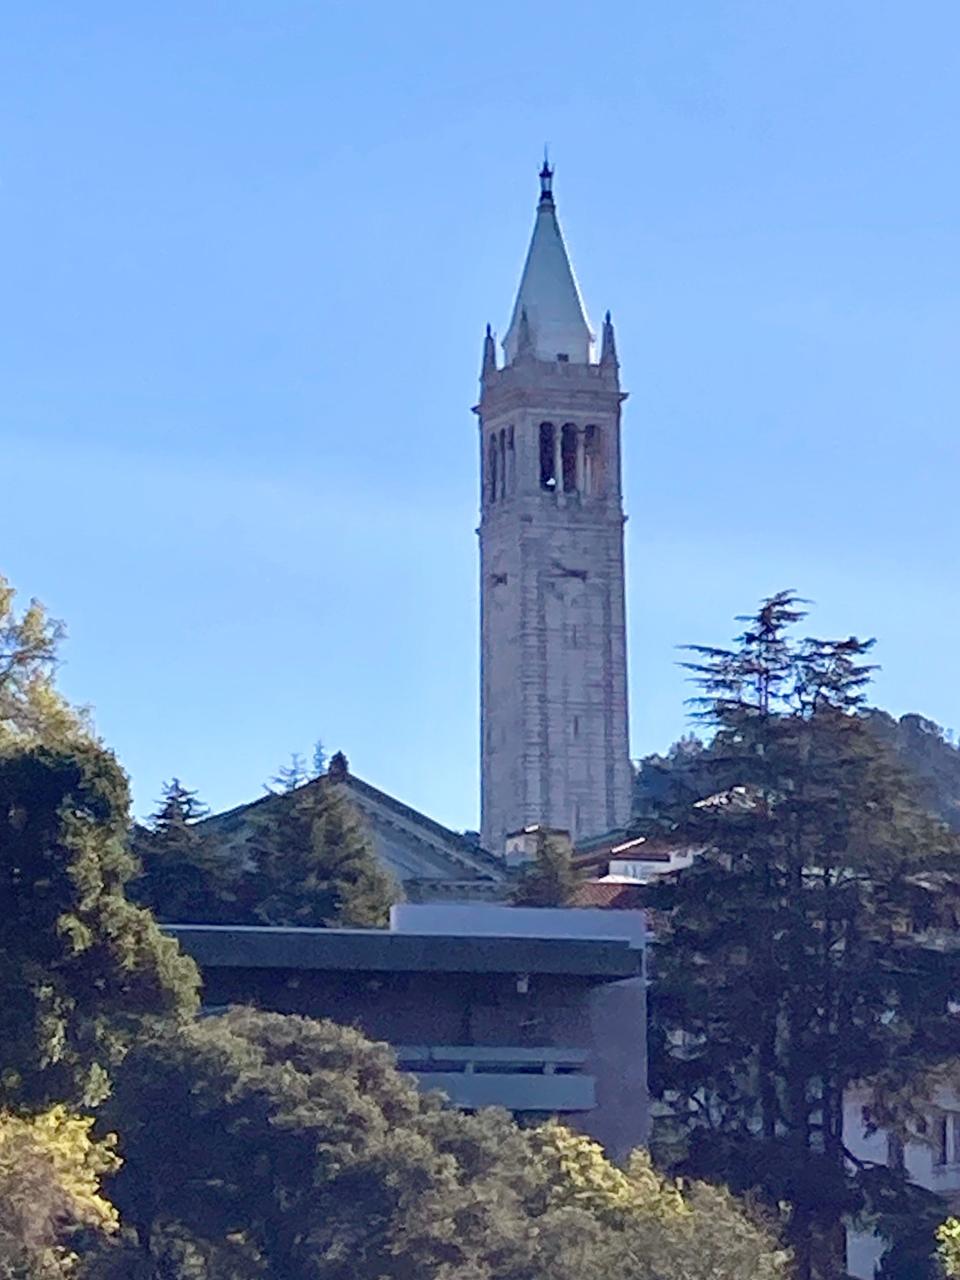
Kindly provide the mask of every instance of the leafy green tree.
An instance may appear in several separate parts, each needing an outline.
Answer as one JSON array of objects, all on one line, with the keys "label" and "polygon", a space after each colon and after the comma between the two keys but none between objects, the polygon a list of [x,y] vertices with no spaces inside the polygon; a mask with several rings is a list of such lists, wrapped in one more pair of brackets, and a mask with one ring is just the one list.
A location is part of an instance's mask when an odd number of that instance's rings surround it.
[{"label": "leafy green tree", "polygon": [[108,1188],[134,1240],[121,1271],[104,1271],[96,1280],[122,1275],[139,1280],[245,1280],[262,1275],[297,1280],[604,1280],[781,1280],[787,1261],[773,1234],[753,1221],[731,1198],[704,1188],[687,1193],[658,1177],[640,1157],[626,1176],[608,1163],[595,1145],[551,1125],[543,1132],[522,1130],[504,1111],[486,1111],[470,1116],[445,1108],[396,1070],[390,1050],[336,1024],[240,1009],[175,1030],[139,1045],[125,1059],[103,1118],[119,1132],[122,1164]]},{"label": "leafy green tree", "polygon": [[569,837],[562,833],[538,829],[534,859],[523,871],[510,897],[514,905],[533,907],[556,907],[565,905],[570,899],[580,879],[572,863],[572,847]]},{"label": "leafy green tree", "polygon": [[264,804],[248,849],[254,868],[246,877],[240,890],[249,920],[258,923],[276,925],[375,927],[386,924],[390,907],[400,894],[398,888],[381,865],[363,823],[341,788],[325,776],[302,788],[296,796]]},{"label": "leafy green tree", "polygon": [[875,1180],[872,1169],[850,1159],[843,1132],[843,1093],[855,1082],[876,1079],[885,1096],[945,1058],[960,1054],[960,1032],[950,1008],[960,989],[957,958],[924,945],[924,935],[948,918],[960,881],[956,840],[926,810],[915,789],[860,714],[869,676],[868,643],[793,638],[805,611],[791,592],[766,600],[732,649],[696,648],[690,665],[703,691],[696,704],[717,732],[707,754],[702,795],[674,813],[675,835],[704,852],[691,867],[648,889],[648,899],[663,920],[653,990],[653,1080],[662,1105],[657,1147],[680,1171],[759,1193],[771,1205],[789,1202],[798,1279],[835,1276],[840,1270],[844,1218],[863,1209]]},{"label": "leafy green tree", "polygon": [[952,1216],[942,1224],[937,1233],[938,1249],[938,1254],[945,1276],[952,1280],[956,1277],[960,1277],[960,1220]]},{"label": "leafy green tree", "polygon": [[79,1260],[77,1248],[90,1248],[90,1239],[115,1234],[118,1224],[116,1210],[102,1194],[101,1179],[118,1166],[111,1138],[95,1142],[91,1136],[92,1119],[73,1115],[60,1105],[28,1118],[0,1112],[0,1276],[5,1280],[62,1280],[75,1274]]},{"label": "leafy green tree", "polygon": [[133,849],[141,864],[143,874],[132,886],[132,895],[138,903],[150,909],[159,920],[170,923],[210,922],[230,922],[232,914],[231,904],[236,902],[239,872],[217,853],[211,838],[199,824],[209,811],[199,800],[196,793],[184,787],[179,779],[175,778],[165,785],[160,805],[145,827],[135,827],[132,839]]},{"label": "leafy green tree", "polygon": [[64,635],[63,624],[51,619],[41,604],[33,599],[22,613],[16,609],[16,594],[6,579],[0,574],[0,749],[41,743],[58,744],[91,736],[84,713],[74,710],[56,690],[54,683],[58,647]]},{"label": "leafy green tree", "polygon": [[124,1163],[112,1185],[113,1197],[145,1256],[171,1258],[172,1241],[179,1238],[181,1254],[216,1255],[226,1239],[242,1264],[238,1274],[254,1274],[262,1258],[271,1274],[293,1280],[462,1274],[445,1266],[465,1266],[482,1254],[486,1231],[485,1213],[496,1215],[496,1206],[470,1205],[476,1220],[457,1217],[465,1207],[455,1162],[439,1152],[419,1123],[425,1112],[437,1106],[424,1100],[411,1080],[396,1072],[389,1049],[367,1042],[354,1030],[304,1019],[239,1010],[142,1044],[126,1058],[106,1120],[119,1129]]},{"label": "leafy green tree", "polygon": [[544,1177],[546,1204],[553,1208],[573,1207],[587,1210],[593,1218],[616,1233],[622,1255],[616,1274],[632,1280],[653,1280],[674,1276],[689,1280],[772,1280],[789,1275],[790,1255],[779,1243],[776,1222],[749,1212],[724,1189],[697,1182],[682,1187],[654,1170],[647,1152],[635,1151],[625,1169],[611,1164],[596,1143],[553,1122],[529,1134],[536,1162]]},{"label": "leafy green tree", "polygon": [[109,1073],[134,1035],[153,1019],[194,1012],[198,973],[174,942],[162,936],[151,916],[128,901],[125,892],[136,866],[127,848],[128,800],[126,780],[112,755],[90,743],[65,748],[37,747],[0,756],[0,982],[5,996],[0,1005],[0,1104],[27,1107],[60,1101],[91,1105],[105,1094]]}]

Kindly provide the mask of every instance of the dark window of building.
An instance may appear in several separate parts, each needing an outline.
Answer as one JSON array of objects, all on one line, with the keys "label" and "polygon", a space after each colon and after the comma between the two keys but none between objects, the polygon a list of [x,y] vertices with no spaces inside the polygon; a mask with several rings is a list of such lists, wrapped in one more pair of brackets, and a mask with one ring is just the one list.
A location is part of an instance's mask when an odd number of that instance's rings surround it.
[{"label": "dark window of building", "polygon": [[492,503],[496,502],[498,486],[498,452],[496,434],[490,435],[489,445],[488,499]]},{"label": "dark window of building", "polygon": [[568,353],[557,353],[557,362],[562,363],[569,363],[569,357]]},{"label": "dark window of building", "polygon": [[597,496],[603,493],[604,477],[603,438],[600,428],[595,425],[589,425],[585,427],[584,440],[584,486],[586,493]]},{"label": "dark window of building", "polygon": [[557,482],[555,466],[555,455],[554,440],[555,432],[553,424],[545,422],[540,424],[539,437],[539,452],[540,484],[541,488],[552,492],[556,490]]},{"label": "dark window of building", "polygon": [[507,491],[506,448],[506,433],[505,429],[501,429],[499,436],[499,459],[500,481],[500,497],[506,497]]},{"label": "dark window of building", "polygon": [[561,440],[563,492],[568,493],[575,492],[577,488],[577,428],[572,424],[568,423],[563,426]]}]

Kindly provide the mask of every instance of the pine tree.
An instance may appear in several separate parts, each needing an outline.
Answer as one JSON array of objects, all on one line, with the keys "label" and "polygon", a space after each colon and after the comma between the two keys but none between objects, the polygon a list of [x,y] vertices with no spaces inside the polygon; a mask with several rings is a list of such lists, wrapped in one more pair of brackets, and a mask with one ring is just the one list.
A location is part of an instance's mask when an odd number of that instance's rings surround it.
[{"label": "pine tree", "polygon": [[296,790],[309,780],[303,758],[299,753],[291,752],[289,764],[280,767],[277,774],[271,779],[267,787],[268,791],[284,793]]},{"label": "pine tree", "polygon": [[525,869],[511,896],[514,905],[533,907],[557,907],[565,905],[571,898],[579,879],[572,863],[572,849],[569,837],[559,832],[538,830],[534,861]]},{"label": "pine tree", "polygon": [[176,777],[163,786],[163,799],[145,827],[135,828],[133,835],[133,850],[141,862],[142,874],[132,887],[132,896],[165,923],[231,923],[235,908],[237,872],[217,855],[211,840],[199,824],[209,811],[194,791],[188,790]]},{"label": "pine tree", "polygon": [[731,650],[697,647],[689,665],[702,691],[695,704],[717,733],[699,768],[706,768],[702,795],[675,813],[674,834],[703,852],[693,866],[648,889],[648,902],[661,913],[663,935],[656,953],[654,1083],[663,1105],[657,1145],[682,1171],[723,1181],[740,1191],[756,1188],[771,1204],[789,1201],[798,1280],[837,1275],[844,1217],[862,1208],[898,1175],[850,1162],[843,1131],[843,1094],[854,1082],[876,1080],[886,1095],[942,1058],[960,1053],[960,1032],[949,1006],[960,990],[957,960],[923,946],[922,933],[942,921],[960,886],[960,866],[955,839],[927,813],[906,776],[868,728],[860,711],[870,675],[869,642],[796,640],[792,629],[805,617],[801,602],[788,591],[766,601]]},{"label": "pine tree", "polygon": [[264,808],[248,846],[255,869],[246,876],[242,889],[246,913],[252,921],[264,924],[324,927],[345,926],[381,926],[387,923],[389,908],[400,892],[388,873],[382,867],[362,822],[339,787],[327,777],[318,779],[280,806],[279,798]]},{"label": "pine tree", "polygon": [[112,755],[97,746],[78,744],[68,749],[37,747],[0,757],[0,989],[0,1106],[33,1107],[55,1102],[90,1105],[103,1097],[111,1070],[135,1035],[161,1018],[190,1014],[195,1009],[198,976],[193,962],[181,955],[175,942],[162,936],[150,914],[129,902],[125,890],[136,868],[127,847],[128,801],[126,780]]}]

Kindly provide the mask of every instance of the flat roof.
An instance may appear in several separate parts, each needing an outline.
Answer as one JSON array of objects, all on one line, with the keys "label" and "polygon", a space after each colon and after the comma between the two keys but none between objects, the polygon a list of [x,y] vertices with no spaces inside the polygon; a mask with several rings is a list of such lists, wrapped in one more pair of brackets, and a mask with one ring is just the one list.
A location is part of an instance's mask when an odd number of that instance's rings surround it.
[{"label": "flat roof", "polygon": [[623,939],[510,937],[421,934],[375,930],[180,924],[163,926],[164,932],[175,938],[201,968],[248,968],[373,972],[522,973],[579,976],[601,981],[633,977],[641,974],[642,954]]}]

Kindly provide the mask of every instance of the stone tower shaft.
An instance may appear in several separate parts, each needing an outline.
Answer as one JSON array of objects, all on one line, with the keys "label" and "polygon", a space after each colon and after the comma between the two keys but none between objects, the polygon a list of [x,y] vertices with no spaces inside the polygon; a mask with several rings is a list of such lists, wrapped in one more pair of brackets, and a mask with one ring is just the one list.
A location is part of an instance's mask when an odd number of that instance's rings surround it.
[{"label": "stone tower shaft", "polygon": [[592,361],[592,337],[556,218],[548,169],[545,165],[535,229],[505,346],[508,363],[499,369],[491,336],[485,342],[479,406],[481,485],[481,833],[485,848],[502,854],[507,834],[536,823],[570,831],[576,839],[623,827],[629,817],[631,785],[628,738],[623,526],[620,441],[621,392],[612,322],[606,316],[600,362]]}]

